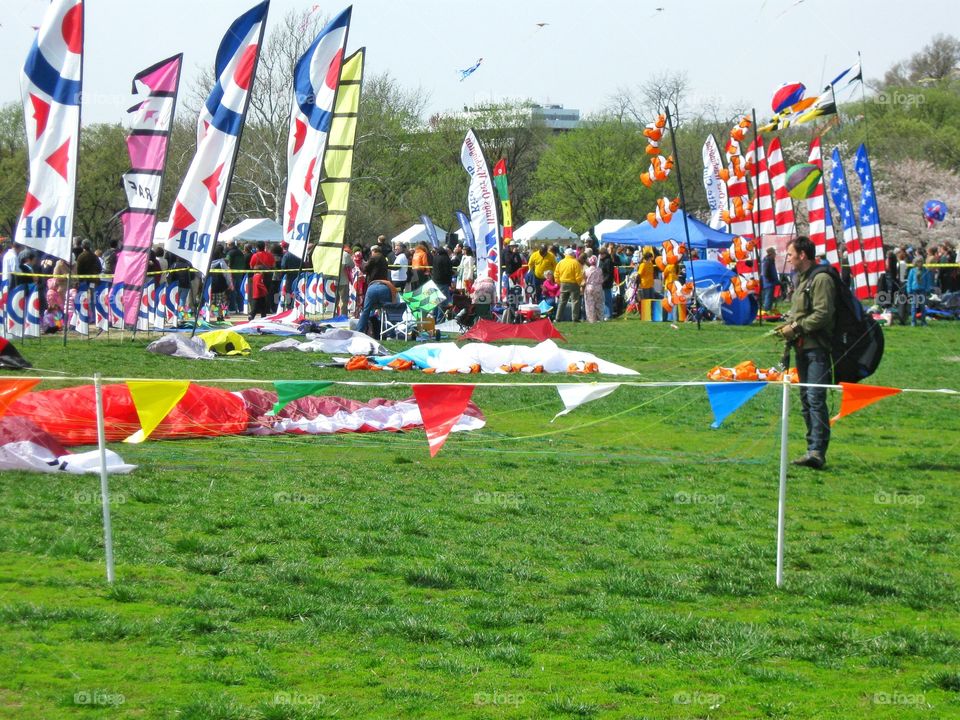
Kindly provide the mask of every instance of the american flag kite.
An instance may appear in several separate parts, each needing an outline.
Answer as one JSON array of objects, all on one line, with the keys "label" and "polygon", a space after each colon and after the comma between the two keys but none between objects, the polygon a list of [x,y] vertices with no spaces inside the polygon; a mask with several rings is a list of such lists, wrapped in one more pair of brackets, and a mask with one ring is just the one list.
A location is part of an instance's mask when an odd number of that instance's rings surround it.
[{"label": "american flag kite", "polygon": [[841,217],[843,228],[843,240],[847,255],[847,260],[854,283],[854,290],[857,298],[863,300],[872,296],[871,287],[868,282],[868,275],[857,226],[857,216],[850,200],[849,189],[838,147],[834,149],[831,156],[832,164],[830,175],[830,191]]},{"label": "american flag kite", "polygon": [[858,148],[855,155],[855,170],[860,179],[862,189],[861,194],[860,223],[865,261],[868,274],[868,281],[871,287],[877,287],[879,275],[884,272],[883,240],[877,202],[873,182],[873,178],[867,151],[865,145],[861,144]]}]

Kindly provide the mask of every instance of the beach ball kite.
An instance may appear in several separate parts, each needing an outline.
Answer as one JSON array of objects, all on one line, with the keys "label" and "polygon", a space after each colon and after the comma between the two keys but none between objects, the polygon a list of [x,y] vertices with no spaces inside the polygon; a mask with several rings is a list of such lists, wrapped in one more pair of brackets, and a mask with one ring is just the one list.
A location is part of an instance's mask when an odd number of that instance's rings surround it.
[{"label": "beach ball kite", "polygon": [[779,114],[802,100],[806,90],[805,86],[801,82],[784,83],[774,94],[771,104],[772,109],[774,113]]},{"label": "beach ball kite", "polygon": [[809,163],[801,163],[791,167],[786,174],[785,184],[789,194],[793,199],[802,200],[810,198],[822,176],[822,172],[816,165]]},{"label": "beach ball kite", "polygon": [[947,211],[947,206],[942,201],[936,200],[930,200],[925,203],[923,213],[929,228],[932,228],[938,222],[942,222],[945,218]]}]

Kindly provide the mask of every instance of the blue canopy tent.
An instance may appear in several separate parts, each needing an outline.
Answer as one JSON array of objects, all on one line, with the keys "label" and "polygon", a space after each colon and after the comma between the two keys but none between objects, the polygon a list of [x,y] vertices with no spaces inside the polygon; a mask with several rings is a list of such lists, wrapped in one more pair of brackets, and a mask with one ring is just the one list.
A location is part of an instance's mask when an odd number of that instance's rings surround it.
[{"label": "blue canopy tent", "polygon": [[[697,260],[688,264],[689,271],[688,278],[694,278],[698,294],[716,284],[721,291],[727,289],[731,281],[736,274],[719,262],[706,260]],[[743,299],[734,299],[732,304],[719,304],[720,314],[724,323],[731,325],[748,325],[752,323],[757,315],[759,307],[756,297],[752,294]]]},{"label": "blue canopy tent", "polygon": [[[684,211],[678,210],[674,215],[670,223],[660,223],[655,228],[647,221],[633,227],[614,232],[604,233],[603,243],[611,242],[617,245],[644,246],[658,246],[671,239],[683,244],[687,241],[684,226]],[[691,247],[700,250],[712,249],[723,250],[728,248],[736,236],[712,228],[688,214],[687,219]]]}]

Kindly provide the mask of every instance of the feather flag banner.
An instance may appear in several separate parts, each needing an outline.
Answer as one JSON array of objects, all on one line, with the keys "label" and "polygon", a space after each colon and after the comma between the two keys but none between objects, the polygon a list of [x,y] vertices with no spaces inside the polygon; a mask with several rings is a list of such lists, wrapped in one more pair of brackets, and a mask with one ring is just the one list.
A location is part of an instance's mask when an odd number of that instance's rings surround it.
[{"label": "feather flag banner", "polygon": [[494,201],[495,193],[488,167],[478,140],[473,130],[469,130],[461,149],[461,163],[471,179],[468,194],[468,203],[476,244],[477,277],[487,276],[500,283],[500,252],[499,220]]},{"label": "feather flag banner", "polygon": [[197,150],[174,202],[170,218],[170,232],[165,244],[165,250],[184,259],[205,276],[208,272],[214,243],[218,234],[239,146],[240,134],[244,123],[253,85],[268,12],[269,0],[265,0],[235,20],[221,42],[215,64],[215,84],[201,110],[198,122],[198,137]]},{"label": "feather flag banner", "polygon": [[709,226],[714,229],[726,231],[727,226],[722,217],[722,212],[728,209],[727,185],[720,179],[720,172],[723,168],[723,158],[715,137],[711,133],[705,142],[702,151],[702,157],[704,166],[703,175],[703,182],[707,199],[711,212]]},{"label": "feather flag banner", "polygon": [[873,176],[867,151],[865,145],[861,144],[858,148],[855,155],[855,170],[861,182],[861,194],[860,223],[864,256],[868,274],[868,281],[871,287],[876,288],[880,276],[884,271],[883,243],[879,213],[873,181]]},{"label": "feather flag banner", "polygon": [[298,257],[304,256],[309,238],[311,224],[324,165],[324,157],[331,128],[352,12],[352,8],[348,8],[329,21],[294,67],[294,95],[292,105],[288,145],[288,180],[283,218],[285,237],[291,253]]},{"label": "feather flag banner", "polygon": [[320,186],[325,202],[319,239],[311,259],[313,271],[340,282],[347,282],[349,278],[341,277],[341,261],[344,244],[359,110],[365,62],[365,49],[360,49],[344,60],[334,108],[334,113],[324,160],[324,173]]},{"label": "feather flag banner", "polygon": [[18,243],[70,262],[74,222],[77,160],[79,151],[84,39],[84,4],[79,0],[54,0],[48,6],[21,73],[20,79],[26,131],[29,172],[28,188],[22,211],[15,229],[15,238]]},{"label": "feather flag banner", "polygon": [[[809,235],[816,248],[817,255],[823,255],[828,263],[840,272],[840,260],[829,205],[825,191],[822,176],[817,182],[812,195],[806,201],[808,210],[809,226]],[[819,136],[812,141],[810,148],[809,163],[815,166],[822,171],[821,145]]]},{"label": "feather flag banner", "polygon": [[124,322],[127,328],[136,329],[141,294],[145,283],[149,252],[153,243],[156,218],[167,159],[182,65],[182,54],[162,61],[138,73],[133,80],[133,92],[141,94],[142,99],[128,111],[132,117],[132,127],[126,142],[132,168],[122,177],[128,200],[128,209],[122,216],[124,236],[113,281],[114,285],[123,285]]},{"label": "feather flag banner", "polygon": [[747,156],[748,174],[753,185],[755,198],[753,212],[753,222],[759,236],[778,234],[775,222],[775,215],[767,159],[761,136],[758,145],[752,142],[748,149]]},{"label": "feather flag banner", "polygon": [[768,148],[768,168],[770,176],[770,182],[774,198],[774,221],[778,233],[782,235],[791,236],[796,234],[796,224],[793,203],[786,186],[786,169],[780,140],[778,136],[770,142]]},{"label": "feather flag banner", "polygon": [[857,225],[857,217],[851,201],[845,173],[838,148],[834,148],[831,156],[830,191],[841,217],[843,232],[843,239],[856,297],[861,300],[868,299],[872,294]]},{"label": "feather flag banner", "polygon": [[499,198],[501,202],[501,208],[503,224],[503,237],[504,241],[512,241],[513,237],[512,205],[509,192],[509,183],[507,171],[506,160],[502,158],[496,163],[493,172],[493,181]]}]

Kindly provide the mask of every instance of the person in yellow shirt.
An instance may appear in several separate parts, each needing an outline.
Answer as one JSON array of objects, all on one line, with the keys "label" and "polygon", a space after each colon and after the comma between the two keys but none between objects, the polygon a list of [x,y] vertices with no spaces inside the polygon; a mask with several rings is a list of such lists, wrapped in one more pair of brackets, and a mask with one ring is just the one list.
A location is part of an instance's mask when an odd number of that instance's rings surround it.
[{"label": "person in yellow shirt", "polygon": [[555,255],[550,251],[549,246],[545,245],[532,252],[527,262],[528,268],[528,272],[533,276],[537,302],[542,301],[542,286],[546,272],[550,271],[554,271],[557,266],[557,261]]},{"label": "person in yellow shirt", "polygon": [[653,260],[653,254],[649,251],[644,253],[642,261],[638,269],[639,279],[641,294],[641,299],[653,299],[654,295],[654,282],[655,268]]},{"label": "person in yellow shirt", "polygon": [[563,312],[568,302],[571,303],[571,318],[575,323],[580,321],[579,314],[581,294],[581,288],[584,283],[584,277],[583,268],[576,256],[574,248],[567,248],[564,253],[565,257],[556,265],[555,278],[560,286],[560,295],[555,320],[559,323],[563,318]]},{"label": "person in yellow shirt", "polygon": [[667,288],[671,288],[673,284],[678,278],[678,272],[677,265],[673,263],[665,264],[662,280],[665,295],[667,292]]}]

